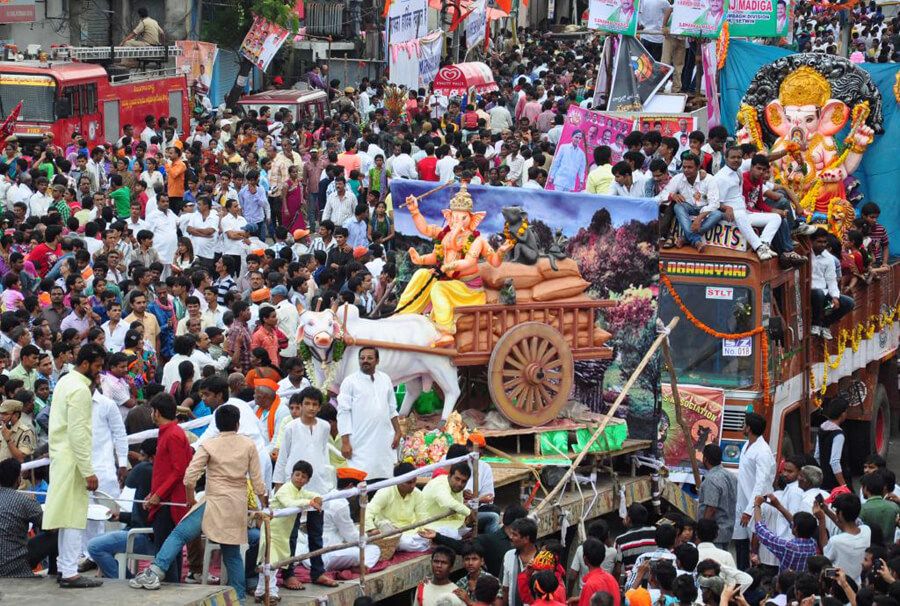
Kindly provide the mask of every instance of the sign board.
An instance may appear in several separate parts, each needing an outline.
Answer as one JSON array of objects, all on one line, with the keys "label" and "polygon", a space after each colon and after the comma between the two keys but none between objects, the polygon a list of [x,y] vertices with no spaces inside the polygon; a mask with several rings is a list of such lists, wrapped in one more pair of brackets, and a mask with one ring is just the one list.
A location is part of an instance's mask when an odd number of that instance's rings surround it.
[{"label": "sign board", "polygon": [[682,35],[695,37],[716,38],[720,35],[725,18],[728,13],[728,0],[675,0],[672,13],[671,30],[672,34]]},{"label": "sign board", "polygon": [[31,22],[36,22],[36,15],[35,0],[6,0],[0,3],[0,24]]},{"label": "sign board", "polygon": [[[702,234],[702,240],[707,245],[745,253],[748,249],[747,241],[734,224],[724,222],[720,222],[708,231]],[[676,236],[682,235],[681,227],[676,222],[675,233]]]},{"label": "sign board", "polygon": [[708,443],[719,444],[724,416],[725,394],[723,389],[711,388],[695,385],[678,385],[678,391],[682,406],[682,414],[688,433],[676,422],[675,404],[670,384],[662,383],[662,412],[658,427],[658,439],[666,466],[670,471],[681,472],[691,472],[691,457],[698,461],[698,465],[702,470],[702,450]]},{"label": "sign board", "polygon": [[634,36],[637,32],[639,8],[639,0],[589,0],[588,28],[607,32]]},{"label": "sign board", "polygon": [[[775,37],[779,36],[777,0],[731,0],[727,18],[729,25],[729,35],[736,37]],[[784,14],[786,20],[786,6],[784,6]]]},{"label": "sign board", "polygon": [[392,0],[389,10],[385,28],[387,33],[386,42],[390,44],[394,44],[411,41],[425,36],[428,31],[427,9],[428,7],[427,0]]},{"label": "sign board", "polygon": [[752,355],[752,337],[746,337],[733,340],[727,339],[722,339],[722,353],[723,357],[748,357]]},{"label": "sign board", "polygon": [[705,299],[724,300],[733,300],[734,290],[732,287],[711,286],[707,286],[705,292]]},{"label": "sign board", "polygon": [[733,263],[670,259],[662,262],[666,273],[675,276],[742,280],[749,277],[750,269],[746,263]]}]

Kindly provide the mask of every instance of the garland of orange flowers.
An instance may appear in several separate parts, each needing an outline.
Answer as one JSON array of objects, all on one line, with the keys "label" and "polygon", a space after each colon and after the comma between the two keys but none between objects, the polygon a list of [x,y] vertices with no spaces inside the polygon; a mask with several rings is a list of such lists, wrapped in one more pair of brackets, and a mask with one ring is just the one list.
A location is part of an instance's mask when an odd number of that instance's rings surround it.
[{"label": "garland of orange flowers", "polygon": [[722,24],[722,29],[716,43],[717,63],[717,69],[720,70],[724,68],[728,52],[730,40],[729,24],[727,20]]},{"label": "garland of orange flowers", "polygon": [[660,280],[666,288],[674,301],[688,321],[695,327],[705,333],[716,338],[734,340],[760,335],[760,343],[763,371],[763,403],[766,408],[771,406],[770,380],[768,369],[769,352],[767,339],[764,334],[764,326],[759,326],[749,331],[738,333],[723,333],[712,328],[700,321],[685,305],[673,286],[669,278],[665,273],[660,273]]}]

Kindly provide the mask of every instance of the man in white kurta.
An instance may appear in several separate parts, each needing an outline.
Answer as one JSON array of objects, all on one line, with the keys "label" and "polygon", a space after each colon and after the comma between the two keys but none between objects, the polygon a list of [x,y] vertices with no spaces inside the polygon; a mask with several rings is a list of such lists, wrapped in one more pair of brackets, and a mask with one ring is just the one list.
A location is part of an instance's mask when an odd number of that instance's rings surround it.
[{"label": "man in white kurta", "polygon": [[736,516],[733,536],[736,546],[738,568],[742,570],[749,568],[749,543],[751,526],[749,525],[753,512],[753,500],[755,496],[771,493],[776,470],[775,461],[771,448],[763,437],[766,427],[766,420],[756,413],[747,413],[745,421],[744,431],[747,441],[742,447],[738,472],[738,485],[736,503]]},{"label": "man in white kurta", "polygon": [[92,409],[90,386],[103,368],[106,353],[98,346],[90,344],[80,348],[75,368],[62,377],[56,385],[49,423],[50,482],[42,524],[44,530],[58,529],[58,567],[61,587],[96,587],[103,583],[95,579],[78,575],[78,557],[82,549],[83,536],[87,518],[88,492],[98,489],[98,480],[92,465]]},{"label": "man in white kurta", "polygon": [[[349,542],[357,543],[359,539],[359,527],[352,521],[348,500],[344,498],[326,500],[323,504],[323,546],[327,547]],[[321,555],[325,571],[352,569],[359,566],[359,548],[354,546]],[[368,569],[374,566],[378,563],[380,555],[380,548],[374,544],[367,544],[365,548],[365,563]],[[300,553],[308,551],[305,534],[301,533],[298,537],[298,543],[304,543],[298,547]],[[303,560],[302,565],[309,567],[309,560]]]},{"label": "man in white kurta", "polygon": [[148,212],[146,217],[147,229],[154,234],[153,245],[159,255],[160,260],[164,266],[164,276],[168,276],[170,263],[174,260],[178,239],[177,231],[178,225],[178,216],[171,210],[167,199],[161,199],[157,204],[157,210]]},{"label": "man in white kurta", "polygon": [[274,484],[279,485],[288,482],[294,465],[299,460],[307,461],[313,468],[313,475],[307,485],[307,489],[323,496],[335,487],[334,470],[329,461],[330,425],[327,421],[314,417],[310,425],[301,417],[288,422],[281,437],[280,445],[273,475]]},{"label": "man in white kurta", "polygon": [[391,477],[397,460],[397,449],[401,436],[395,395],[389,376],[377,370],[378,354],[377,349],[365,347],[359,351],[360,371],[348,376],[342,381],[338,398],[337,421],[342,453],[349,466],[366,472],[370,482]]},{"label": "man in white kurta", "polygon": [[[99,490],[110,497],[117,498],[120,493],[119,478],[126,476],[128,465],[128,443],[126,430],[118,407],[112,399],[95,390],[92,397],[92,463],[99,482]],[[87,555],[87,541],[104,533],[105,521],[95,520],[88,520],[84,536],[83,553]]]}]

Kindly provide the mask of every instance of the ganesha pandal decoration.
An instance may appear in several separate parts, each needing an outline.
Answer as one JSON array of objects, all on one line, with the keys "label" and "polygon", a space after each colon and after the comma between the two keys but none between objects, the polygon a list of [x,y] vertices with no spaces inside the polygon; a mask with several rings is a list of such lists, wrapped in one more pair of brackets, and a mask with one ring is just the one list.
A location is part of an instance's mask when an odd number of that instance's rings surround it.
[{"label": "ganesha pandal decoration", "polygon": [[[881,130],[882,115],[880,94],[867,72],[842,57],[811,53],[786,56],[760,69],[744,96],[738,115],[738,143],[755,143],[759,150],[767,150],[770,155],[785,154],[773,163],[773,176],[777,182],[789,188],[797,195],[808,222],[822,225],[840,238],[851,227],[855,213],[848,194],[848,185],[856,182],[849,176],[857,169],[876,132]],[[849,124],[848,133],[841,143],[834,137]]]}]

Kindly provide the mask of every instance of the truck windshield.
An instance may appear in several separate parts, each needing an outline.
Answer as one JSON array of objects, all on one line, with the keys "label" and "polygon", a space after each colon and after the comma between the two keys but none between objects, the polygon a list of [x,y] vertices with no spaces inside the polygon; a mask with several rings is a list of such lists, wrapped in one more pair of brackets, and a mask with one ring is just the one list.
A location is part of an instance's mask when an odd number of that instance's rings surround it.
[{"label": "truck windshield", "polygon": [[[679,380],[683,382],[716,387],[739,388],[751,385],[753,381],[754,344],[752,339],[734,341],[724,340],[709,335],[697,328],[685,317],[666,289],[661,287],[659,301],[659,315],[665,323],[677,316],[679,321],[671,336],[672,354]],[[747,287],[676,284],[674,286],[685,306],[695,317],[708,326],[722,332],[736,333],[752,330],[754,319],[752,291]]]},{"label": "truck windshield", "polygon": [[54,79],[48,76],[8,73],[1,73],[0,78],[0,113],[6,117],[20,101],[24,101],[19,117],[19,121],[52,123],[55,119],[54,108],[54,102],[56,95],[56,83]]}]

